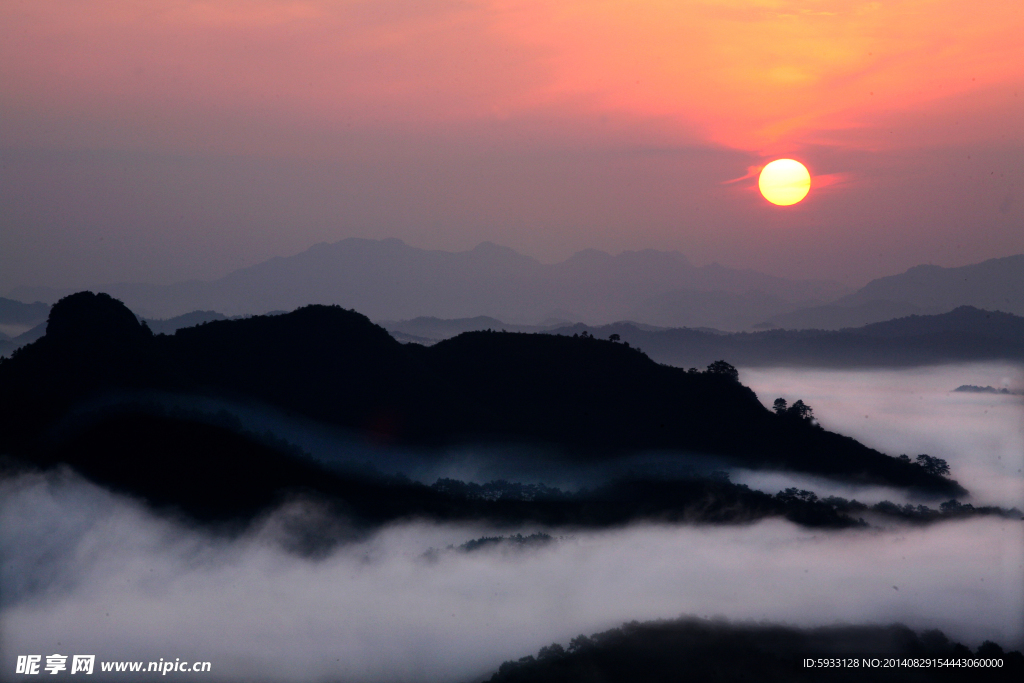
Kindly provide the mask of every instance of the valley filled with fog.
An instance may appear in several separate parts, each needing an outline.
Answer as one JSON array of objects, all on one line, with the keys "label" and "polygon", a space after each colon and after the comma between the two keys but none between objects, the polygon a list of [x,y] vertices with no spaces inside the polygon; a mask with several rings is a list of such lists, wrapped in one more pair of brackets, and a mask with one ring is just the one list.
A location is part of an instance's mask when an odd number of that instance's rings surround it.
[{"label": "valley filled with fog", "polygon": [[[897,370],[851,371],[765,368],[743,369],[740,381],[752,388],[769,408],[776,396],[803,400],[813,408],[816,419],[827,429],[852,437],[889,455],[907,454],[912,458],[922,453],[947,460],[951,468],[951,476],[971,492],[971,502],[1024,509],[1024,400],[1024,367],[1006,363],[937,366]],[[821,494],[856,495],[865,503],[887,498],[902,501],[906,494],[889,489],[858,492],[855,488],[840,487],[819,479],[795,479],[790,476],[745,473],[734,475],[734,480],[773,492],[785,484],[809,487]],[[1014,394],[955,392],[962,385],[988,386],[1018,392]]]},{"label": "valley filled with fog", "polygon": [[[96,654],[98,659],[150,660],[183,657],[216,662],[216,680],[462,681],[489,675],[501,662],[535,652],[538,647],[616,626],[626,621],[677,617],[682,614],[807,625],[902,622],[915,629],[937,628],[974,648],[987,638],[1015,649],[1024,644],[1024,521],[986,517],[919,525],[870,519],[871,527],[840,530],[810,529],[779,519],[736,525],[640,524],[600,531],[570,528],[510,528],[408,521],[392,524],[313,558],[289,551],[289,535],[327,523],[316,503],[298,500],[262,517],[247,530],[199,528],[92,485],[69,472],[49,472],[8,477],[0,485],[0,582],[2,639],[9,652]],[[777,397],[808,402],[821,424],[890,454],[928,454],[948,460],[952,476],[972,492],[969,503],[1024,507],[1021,396],[951,392],[963,383],[1020,389],[1022,370],[1010,365],[973,365],[875,373],[741,368],[741,378],[767,406]],[[905,499],[884,488],[856,486],[774,472],[732,470],[732,480],[771,492],[790,486],[872,502],[885,499],[936,506],[941,501]],[[475,538],[546,531],[553,540],[535,547],[497,543],[470,552],[456,547]],[[454,454],[448,468],[467,474],[465,455]]]}]

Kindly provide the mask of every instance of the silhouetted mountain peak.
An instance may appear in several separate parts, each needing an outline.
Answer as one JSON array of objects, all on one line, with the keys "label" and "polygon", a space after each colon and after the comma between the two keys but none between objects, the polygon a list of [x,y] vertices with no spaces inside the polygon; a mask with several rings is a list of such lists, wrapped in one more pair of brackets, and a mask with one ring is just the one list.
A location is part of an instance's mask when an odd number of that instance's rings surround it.
[{"label": "silhouetted mountain peak", "polygon": [[133,341],[151,336],[151,332],[138,321],[134,313],[120,301],[107,294],[84,291],[64,297],[55,304],[50,311],[47,323],[46,337],[56,343],[73,342],[77,343],[116,342]]},{"label": "silhouetted mountain peak", "polygon": [[375,324],[362,314],[336,305],[315,304],[299,308],[289,313],[255,316],[237,320],[214,320],[199,326],[179,329],[174,336],[189,343],[210,344],[222,346],[251,345],[255,339],[266,349],[284,347],[301,348],[308,352],[313,349],[318,353],[329,353],[332,348],[335,354],[354,353],[367,349],[378,349],[389,353],[401,348],[385,329]]}]

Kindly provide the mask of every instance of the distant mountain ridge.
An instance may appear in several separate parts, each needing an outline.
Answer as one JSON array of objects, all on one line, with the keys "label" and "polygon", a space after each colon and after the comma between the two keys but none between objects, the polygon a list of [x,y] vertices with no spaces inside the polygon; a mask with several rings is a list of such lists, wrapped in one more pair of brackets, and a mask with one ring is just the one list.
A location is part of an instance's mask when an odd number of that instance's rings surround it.
[{"label": "distant mountain ridge", "polygon": [[[352,238],[331,244],[318,244],[292,257],[277,257],[209,282],[192,281],[165,286],[124,283],[97,288],[121,300],[147,318],[176,316],[192,310],[214,310],[230,316],[291,309],[310,304],[335,304],[361,311],[375,320],[398,320],[426,316],[449,319],[488,316],[529,325],[553,316],[598,323],[630,318],[660,325],[690,325],[742,330],[761,320],[809,303],[829,301],[849,291],[837,282],[786,279],[717,265],[695,267],[681,253],[650,250],[628,251],[615,256],[595,250],[580,251],[561,263],[546,265],[506,247],[486,242],[469,251],[457,252],[417,249],[397,239],[373,240]],[[17,290],[18,296],[52,299],[69,292],[35,289]]]},{"label": "distant mountain ridge", "polygon": [[910,336],[951,332],[971,333],[997,339],[1002,339],[1024,343],[1024,317],[1000,311],[983,310],[977,307],[964,305],[956,308],[950,312],[936,315],[913,315],[870,324],[855,330],[847,329],[842,331],[851,332],[855,331],[867,336],[892,338]]},{"label": "distant mountain ridge", "polygon": [[50,309],[49,305],[41,302],[27,303],[0,297],[0,355],[6,355],[14,349],[32,341],[41,336],[41,332],[36,336],[33,330],[44,323]]},{"label": "distant mountain ridge", "polygon": [[34,325],[46,319],[50,308],[48,304],[37,301],[33,304],[0,297],[0,325]]},{"label": "distant mountain ridge", "polygon": [[790,329],[819,329],[832,330],[863,325],[908,315],[945,313],[961,306],[967,306],[1024,316],[1024,255],[1015,255],[955,268],[926,265],[915,266],[901,274],[879,278],[870,282],[862,288],[827,305],[805,308],[775,316],[758,326]]},{"label": "distant mountain ridge", "polygon": [[[731,333],[709,328],[682,328],[662,327],[626,321],[597,326],[553,320],[541,325],[515,325],[487,316],[456,319],[421,317],[403,321],[381,321],[381,325],[398,341],[428,346],[466,332],[491,330],[534,334],[539,333],[569,336],[586,332],[603,339],[617,333],[622,341],[641,348],[655,361],[683,367],[703,367],[720,358],[730,358],[740,366],[855,367],[908,367],[949,363],[1006,360],[1024,362],[1024,317],[966,306],[941,315],[915,315],[839,330],[773,330],[749,333]],[[195,311],[166,320],[142,319],[154,334],[172,335],[180,329],[229,318],[215,311]],[[43,323],[14,339],[0,339],[0,356],[9,355],[15,350],[44,336],[47,324]]]},{"label": "distant mountain ridge", "polygon": [[600,337],[616,334],[625,342],[638,346],[655,361],[683,367],[701,367],[715,358],[729,358],[731,362],[744,367],[769,366],[854,368],[907,367],[969,362],[1004,361],[1024,362],[1024,317],[965,306],[945,314],[926,316],[916,315],[864,326],[839,330],[771,330],[759,332],[721,333],[682,328],[643,330],[630,323],[620,323],[604,326],[577,325],[550,330],[550,334],[577,334],[585,331]]},{"label": "distant mountain ridge", "polygon": [[902,301],[915,304],[927,311],[948,310],[964,305],[1024,315],[1024,254],[1000,258],[990,259],[980,263],[954,268],[948,268],[932,265],[922,265],[914,267],[901,274],[876,279],[855,293],[841,299],[837,303],[861,303],[873,300]]},{"label": "distant mountain ridge", "polygon": [[[168,285],[122,283],[96,288],[128,303],[133,310],[149,319],[175,317],[196,310],[213,310],[230,317],[291,310],[307,304],[339,305],[363,312],[376,321],[405,321],[425,317],[449,320],[488,316],[518,326],[545,326],[553,318],[598,325],[627,320],[662,327],[712,328],[733,331],[779,328],[837,330],[913,315],[942,314],[963,305],[1024,316],[1024,255],[1008,256],[962,267],[916,266],[903,273],[874,280],[855,292],[833,281],[791,280],[719,265],[694,266],[682,253],[649,249],[612,255],[593,249],[582,250],[559,264],[544,264],[509,248],[486,242],[463,252],[418,249],[396,239],[351,239],[318,244],[292,257],[276,257],[209,282],[191,281]],[[54,300],[72,292],[40,288],[19,288],[11,294],[23,300]]]},{"label": "distant mountain ridge", "polygon": [[729,333],[716,330],[688,328],[664,328],[623,321],[601,326],[578,324],[559,326],[515,326],[490,318],[454,320],[421,319],[383,323],[387,330],[402,341],[430,344],[466,331],[488,329],[567,335],[587,333],[604,339],[616,333],[622,341],[641,348],[655,361],[683,367],[703,367],[719,358],[726,358],[740,366],[862,367],[906,367],[948,363],[1005,360],[1024,362],[1024,317],[963,306],[948,313],[936,315],[913,315],[873,324],[839,330],[773,330],[749,333]]}]

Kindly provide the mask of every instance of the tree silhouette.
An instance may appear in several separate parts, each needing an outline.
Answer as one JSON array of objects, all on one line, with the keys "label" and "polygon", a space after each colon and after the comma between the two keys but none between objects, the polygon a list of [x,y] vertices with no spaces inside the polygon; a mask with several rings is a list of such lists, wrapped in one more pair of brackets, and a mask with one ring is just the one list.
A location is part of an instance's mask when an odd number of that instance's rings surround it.
[{"label": "tree silhouette", "polygon": [[773,404],[773,409],[776,414],[781,415],[785,413],[787,409],[787,401],[783,398],[776,398]]},{"label": "tree silhouette", "polygon": [[710,364],[707,369],[708,374],[717,375],[726,377],[735,382],[739,383],[739,375],[737,370],[735,367],[723,360],[719,360]]},{"label": "tree silhouette", "polygon": [[788,408],[787,413],[803,420],[809,421],[813,419],[813,409],[802,401],[798,399],[793,405]]},{"label": "tree silhouette", "polygon": [[943,476],[948,475],[950,471],[948,464],[944,459],[937,458],[924,454],[916,456],[916,464],[924,469],[927,473]]}]

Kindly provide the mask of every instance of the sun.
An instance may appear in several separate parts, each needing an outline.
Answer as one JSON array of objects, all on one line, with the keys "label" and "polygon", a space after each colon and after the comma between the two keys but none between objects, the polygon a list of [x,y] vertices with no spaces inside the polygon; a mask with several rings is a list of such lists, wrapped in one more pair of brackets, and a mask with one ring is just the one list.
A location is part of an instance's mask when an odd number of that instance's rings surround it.
[{"label": "sun", "polygon": [[786,206],[798,203],[805,198],[809,191],[811,182],[811,177],[806,167],[801,163],[792,159],[778,159],[767,164],[760,173],[758,184],[762,195],[771,203],[782,206]]}]

